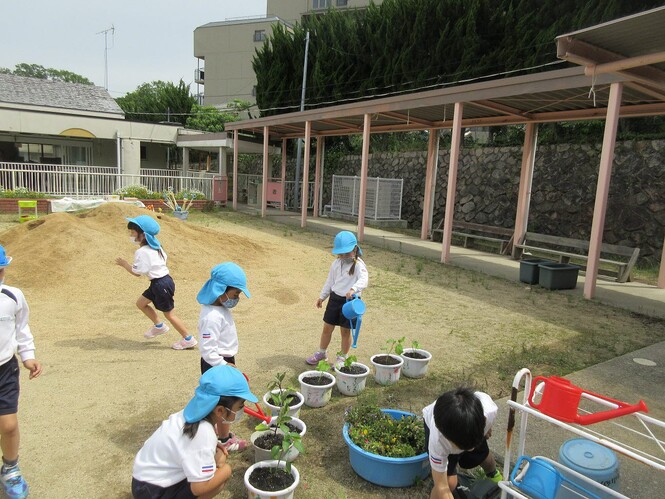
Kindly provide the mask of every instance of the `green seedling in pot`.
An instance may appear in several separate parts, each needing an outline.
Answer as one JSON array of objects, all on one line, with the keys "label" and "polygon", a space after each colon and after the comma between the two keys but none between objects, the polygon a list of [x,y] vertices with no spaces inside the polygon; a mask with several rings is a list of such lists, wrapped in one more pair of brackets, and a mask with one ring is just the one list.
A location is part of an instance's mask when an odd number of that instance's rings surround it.
[{"label": "green seedling in pot", "polygon": [[320,372],[319,379],[321,383],[325,377],[323,373],[327,373],[330,370],[331,366],[326,360],[322,360],[320,361],[319,361],[315,369],[316,371]]},{"label": "green seedling in pot", "polygon": [[404,349],[403,344],[405,340],[405,336],[398,339],[399,340],[391,339],[387,340],[386,344],[388,349],[386,355],[390,355],[394,351],[395,354],[400,355],[402,354]]},{"label": "green seedling in pot", "polygon": [[[345,357],[345,362],[344,360],[343,367],[345,367],[350,368],[354,362],[357,362],[357,357],[354,355],[349,355]],[[338,357],[342,357],[344,356],[343,352],[340,351],[336,353]]]},{"label": "green seedling in pot", "polygon": [[411,345],[414,350],[416,350],[420,348],[418,341],[414,340],[413,340]]},{"label": "green seedling in pot", "polygon": [[276,391],[276,393],[272,393],[271,398],[273,405],[280,407],[284,405],[289,406],[288,402],[294,397],[295,393],[294,389],[282,386],[287,372],[282,372],[275,375],[275,379],[268,384],[268,390],[271,392]]}]

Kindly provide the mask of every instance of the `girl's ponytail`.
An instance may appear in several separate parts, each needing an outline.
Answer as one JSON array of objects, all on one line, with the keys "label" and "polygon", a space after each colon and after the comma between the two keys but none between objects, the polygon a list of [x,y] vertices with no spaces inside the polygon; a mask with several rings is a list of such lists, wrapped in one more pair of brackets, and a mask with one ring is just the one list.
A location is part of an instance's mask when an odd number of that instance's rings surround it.
[{"label": "girl's ponytail", "polygon": [[357,245],[356,245],[353,251],[353,263],[349,271],[349,275],[354,275],[355,268],[358,257],[359,249]]}]

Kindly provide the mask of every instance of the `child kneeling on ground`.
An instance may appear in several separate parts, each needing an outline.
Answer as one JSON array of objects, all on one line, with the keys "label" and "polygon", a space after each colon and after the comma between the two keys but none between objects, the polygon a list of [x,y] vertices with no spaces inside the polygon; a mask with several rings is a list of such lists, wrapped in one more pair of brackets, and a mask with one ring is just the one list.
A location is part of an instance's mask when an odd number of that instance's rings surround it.
[{"label": "child kneeling on ground", "polygon": [[491,429],[497,413],[497,406],[488,394],[481,392],[475,392],[467,388],[461,387],[444,393],[433,403],[423,409],[425,428],[425,439],[431,467],[434,484],[430,498],[435,499],[450,499],[454,497],[452,492],[457,488],[457,465],[468,470],[480,465],[489,479],[499,483],[503,478],[488,447],[487,440],[491,435]]},{"label": "child kneeling on ground", "polygon": [[171,499],[212,498],[220,492],[231,475],[231,468],[226,461],[228,452],[218,444],[217,425],[236,423],[242,419],[245,401],[258,402],[257,397],[251,393],[244,375],[237,369],[228,365],[219,365],[211,368],[202,375],[194,396],[183,410],[170,416],[145,443],[135,458],[132,476],[132,496],[137,499],[167,498]]}]

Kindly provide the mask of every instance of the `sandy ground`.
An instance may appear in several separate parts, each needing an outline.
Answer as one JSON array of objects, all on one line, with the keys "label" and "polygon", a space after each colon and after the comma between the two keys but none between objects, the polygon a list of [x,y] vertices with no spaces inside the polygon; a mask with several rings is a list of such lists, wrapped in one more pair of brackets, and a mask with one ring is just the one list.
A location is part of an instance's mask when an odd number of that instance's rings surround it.
[{"label": "sandy ground", "polygon": [[[199,375],[199,350],[176,352],[168,346],[179,337],[173,332],[154,340],[143,340],[142,332],[151,324],[133,305],[148,283],[113,264],[118,255],[131,260],[135,248],[128,240],[124,217],[143,213],[139,208],[113,204],[82,214],[52,214],[26,224],[12,226],[0,233],[0,240],[14,260],[7,273],[7,283],[23,289],[31,308],[31,325],[36,339],[37,355],[46,368],[41,378],[29,381],[23,369],[19,418],[22,435],[21,464],[35,498],[128,497],[133,457],[145,440],[168,415],[181,409],[192,395]],[[497,397],[506,395],[517,365],[529,367],[537,374],[566,373],[665,338],[665,324],[587,302],[566,294],[540,291],[508,282],[368,247],[365,251],[371,285],[365,295],[367,310],[356,355],[365,363],[390,339],[406,335],[408,344],[414,339],[435,355],[428,376],[421,380],[401,380],[396,387],[380,388],[370,380],[361,400],[416,412],[447,388],[468,380]],[[306,369],[303,359],[318,345],[322,313],[313,307],[332,260],[330,237],[274,225],[255,218],[226,212],[215,215],[196,214],[185,223],[163,214],[159,238],[169,255],[169,267],[177,285],[176,312],[195,335],[199,309],[195,296],[215,264],[231,260],[245,268],[252,299],[243,299],[234,311],[240,338],[238,365],[250,377],[252,390],[261,398],[274,374],[285,370],[292,385],[297,386],[297,375]],[[358,401],[336,394],[326,409],[304,409],[301,416],[309,428],[304,443],[309,454],[295,462],[303,478],[297,497],[429,497],[429,481],[410,489],[386,490],[359,479],[350,467],[341,435],[344,408]],[[221,497],[245,497],[242,475],[252,461],[251,451],[231,457],[234,475]],[[247,438],[257,421],[248,418],[237,431]],[[332,353],[339,347],[339,336],[333,336]],[[500,450],[502,431],[492,445]]]}]

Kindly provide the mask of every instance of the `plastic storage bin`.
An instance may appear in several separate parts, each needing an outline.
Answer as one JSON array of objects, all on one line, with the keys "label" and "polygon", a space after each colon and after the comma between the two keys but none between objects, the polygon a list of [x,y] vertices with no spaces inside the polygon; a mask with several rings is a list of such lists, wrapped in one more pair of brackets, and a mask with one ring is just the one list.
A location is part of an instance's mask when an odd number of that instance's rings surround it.
[{"label": "plastic storage bin", "polygon": [[[620,492],[619,469],[619,463],[616,454],[610,449],[585,438],[577,438],[566,441],[559,449],[558,462],[575,471],[615,491]],[[574,493],[560,495],[561,498],[576,498]],[[608,494],[604,494],[600,497],[612,497]],[[574,477],[570,480],[575,482]],[[578,485],[585,485],[580,483]]]},{"label": "plastic storage bin", "polygon": [[539,285],[549,290],[572,289],[576,288],[579,270],[579,266],[562,263],[542,263],[538,265],[539,269]]},{"label": "plastic storage bin", "polygon": [[532,258],[530,259],[524,259],[520,261],[520,270],[519,277],[520,281],[529,284],[538,284],[539,280],[539,264],[548,263],[554,263],[549,260]]}]

